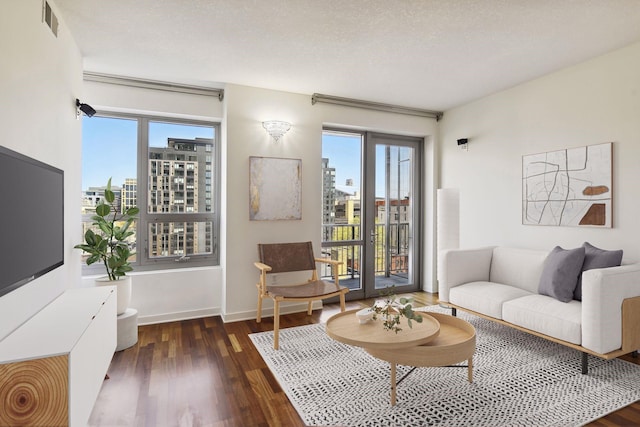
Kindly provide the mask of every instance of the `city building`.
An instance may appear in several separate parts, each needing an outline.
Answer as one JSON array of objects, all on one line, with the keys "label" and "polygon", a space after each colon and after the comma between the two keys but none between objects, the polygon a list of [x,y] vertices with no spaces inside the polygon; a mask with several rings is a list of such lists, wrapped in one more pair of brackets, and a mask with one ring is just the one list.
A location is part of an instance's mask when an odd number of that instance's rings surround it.
[{"label": "city building", "polygon": [[[92,186],[82,191],[82,214],[95,214],[95,210],[97,205],[102,201],[104,201],[104,195],[106,186],[100,186],[98,187]],[[115,198],[115,205],[121,205],[121,188],[112,184],[111,190],[114,192]]]},{"label": "city building", "polygon": [[[212,208],[212,187],[213,183],[211,150],[213,141],[205,138],[185,139],[169,138],[166,147],[149,147],[148,204],[149,213],[157,213],[164,214],[210,212]],[[150,223],[149,242],[149,257],[187,256],[211,251],[211,222],[162,221],[158,220]]]},{"label": "city building", "polygon": [[335,188],[335,168],[329,166],[329,158],[322,158],[322,196],[323,204],[322,219],[323,225],[335,223],[335,203],[336,199]]}]

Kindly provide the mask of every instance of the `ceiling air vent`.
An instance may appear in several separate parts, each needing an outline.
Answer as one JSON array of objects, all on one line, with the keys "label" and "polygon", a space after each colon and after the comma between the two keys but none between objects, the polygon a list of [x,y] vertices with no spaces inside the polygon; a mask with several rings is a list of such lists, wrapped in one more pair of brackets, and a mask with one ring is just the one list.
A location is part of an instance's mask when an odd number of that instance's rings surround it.
[{"label": "ceiling air vent", "polygon": [[52,31],[57,38],[58,32],[58,20],[56,16],[50,6],[46,0],[43,3],[43,22],[45,22]]}]

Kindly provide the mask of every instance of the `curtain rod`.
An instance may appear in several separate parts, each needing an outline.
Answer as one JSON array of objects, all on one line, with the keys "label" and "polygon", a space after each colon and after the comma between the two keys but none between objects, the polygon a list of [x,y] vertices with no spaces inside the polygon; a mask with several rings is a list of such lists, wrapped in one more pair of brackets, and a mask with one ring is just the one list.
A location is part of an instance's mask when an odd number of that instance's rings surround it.
[{"label": "curtain rod", "polygon": [[83,77],[85,81],[89,81],[127,86],[174,92],[184,93],[208,96],[216,96],[221,102],[224,98],[224,89],[211,88],[207,87],[180,84],[151,80],[112,75],[90,72],[84,72]]},{"label": "curtain rod", "polygon": [[340,97],[314,93],[311,98],[312,105],[314,105],[318,102],[374,110],[409,115],[419,116],[423,117],[434,118],[438,121],[442,118],[444,112],[421,109],[410,107],[406,107],[388,104]]}]

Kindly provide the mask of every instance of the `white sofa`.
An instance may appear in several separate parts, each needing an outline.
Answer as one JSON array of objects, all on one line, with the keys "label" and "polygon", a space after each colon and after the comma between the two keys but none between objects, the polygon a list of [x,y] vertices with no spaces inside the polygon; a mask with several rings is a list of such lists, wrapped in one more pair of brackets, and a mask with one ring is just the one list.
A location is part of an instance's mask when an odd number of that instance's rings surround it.
[{"label": "white sofa", "polygon": [[582,372],[586,374],[588,370],[587,353],[608,359],[633,352],[640,348],[640,264],[633,264],[589,270],[582,273],[582,301],[574,300],[565,303],[549,296],[538,294],[538,288],[545,261],[549,252],[502,247],[487,247],[475,249],[462,249],[441,251],[439,261],[439,297],[441,304],[452,307],[454,316],[457,308],[554,341],[582,352]]}]

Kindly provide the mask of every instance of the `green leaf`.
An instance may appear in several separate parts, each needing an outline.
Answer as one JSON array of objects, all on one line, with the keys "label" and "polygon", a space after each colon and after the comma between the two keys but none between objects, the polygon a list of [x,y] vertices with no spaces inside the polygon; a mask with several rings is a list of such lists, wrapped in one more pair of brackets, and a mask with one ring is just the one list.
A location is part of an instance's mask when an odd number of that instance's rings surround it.
[{"label": "green leaf", "polygon": [[105,200],[109,203],[113,203],[115,199],[115,193],[109,189],[106,189],[105,192]]},{"label": "green leaf", "polygon": [[117,261],[118,260],[114,257],[109,257],[107,261],[107,264],[110,269],[114,269],[118,266]]},{"label": "green leaf", "polygon": [[108,241],[104,239],[101,239],[98,243],[97,247],[96,249],[101,252],[106,254],[106,253],[108,246]]},{"label": "green leaf", "polygon": [[130,265],[126,264],[128,265],[122,265],[118,270],[124,273],[125,272],[133,271],[133,269]]},{"label": "green leaf", "polygon": [[96,241],[96,236],[92,229],[88,229],[85,234],[85,240],[88,245],[95,245]]},{"label": "green leaf", "polygon": [[[119,228],[120,233],[123,234],[127,232],[127,230],[133,221],[127,220],[123,226]],[[119,240],[123,240],[121,237]]]},{"label": "green leaf", "polygon": [[113,235],[112,225],[106,222],[104,223],[97,224],[99,225],[99,227],[106,236],[107,238]]},{"label": "green leaf", "polygon": [[90,265],[100,260],[100,256],[98,254],[94,254],[86,260],[86,264],[89,265]]},{"label": "green leaf", "polygon": [[131,207],[126,211],[126,215],[131,216],[137,215],[139,212],[139,208],[137,207]]},{"label": "green leaf", "polygon": [[[101,217],[104,217],[110,214],[111,209],[109,205],[103,203],[96,205],[96,214]],[[106,198],[106,193],[105,196]]]},{"label": "green leaf", "polygon": [[92,254],[97,254],[98,252],[94,246],[90,246],[85,244],[78,244],[80,245],[76,245],[75,248],[80,249],[81,249],[86,252]]}]

